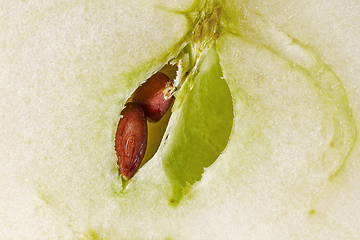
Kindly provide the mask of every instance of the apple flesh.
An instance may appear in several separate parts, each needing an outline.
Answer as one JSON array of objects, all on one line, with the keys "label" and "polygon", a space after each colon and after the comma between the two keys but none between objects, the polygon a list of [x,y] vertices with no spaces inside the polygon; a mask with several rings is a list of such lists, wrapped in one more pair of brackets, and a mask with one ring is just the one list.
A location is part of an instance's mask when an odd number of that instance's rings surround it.
[{"label": "apple flesh", "polygon": [[[260,239],[359,239],[360,193],[360,147],[356,137],[356,128],[360,122],[360,69],[360,48],[356,45],[360,36],[358,6],[355,2],[317,0],[296,2],[276,1],[228,1],[216,3],[210,2],[145,1],[45,2],[32,1],[4,3],[0,35],[1,100],[0,203],[0,236],[6,239]],[[120,112],[129,96],[149,77],[170,61],[179,63],[178,80],[179,90],[168,126],[158,151],[138,172],[124,190],[118,173],[114,142],[115,131]],[[208,124],[218,131],[216,122],[222,120],[228,130],[215,133],[200,128]],[[181,128],[190,124],[196,134],[194,140],[181,135]],[[227,101],[212,108],[207,105],[209,95]],[[208,146],[220,146],[207,158],[202,156],[212,149]],[[191,118],[197,109],[202,109],[195,123]],[[223,85],[221,94],[215,96],[218,84]],[[197,171],[188,170],[188,163],[195,164]],[[203,145],[198,143],[202,136],[209,141]],[[182,179],[181,170],[190,173]],[[178,156],[180,149],[185,153]]]}]

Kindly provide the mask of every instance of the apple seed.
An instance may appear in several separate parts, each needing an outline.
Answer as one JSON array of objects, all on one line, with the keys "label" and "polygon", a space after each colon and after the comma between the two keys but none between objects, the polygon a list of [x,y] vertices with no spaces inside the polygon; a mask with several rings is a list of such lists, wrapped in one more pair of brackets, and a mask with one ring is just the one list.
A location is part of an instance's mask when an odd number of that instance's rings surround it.
[{"label": "apple seed", "polygon": [[147,143],[147,123],[145,115],[143,110],[138,104],[134,103],[127,103],[125,107],[121,113],[122,117],[119,121],[115,137],[115,149],[118,159],[119,173],[127,180],[131,179],[138,169],[145,154]]},{"label": "apple seed", "polygon": [[137,103],[142,107],[149,122],[158,122],[164,115],[170,107],[174,99],[173,95],[175,88],[172,84],[168,76],[160,72],[158,72],[151,77],[134,92],[133,98],[133,102]]}]

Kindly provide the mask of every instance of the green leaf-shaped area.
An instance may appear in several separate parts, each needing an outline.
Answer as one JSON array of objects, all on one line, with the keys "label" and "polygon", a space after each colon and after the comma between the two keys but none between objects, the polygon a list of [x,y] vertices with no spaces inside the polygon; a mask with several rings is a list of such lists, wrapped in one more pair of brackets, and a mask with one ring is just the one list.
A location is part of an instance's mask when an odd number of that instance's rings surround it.
[{"label": "green leaf-shaped area", "polygon": [[172,129],[166,137],[170,140],[166,142],[162,155],[163,162],[167,176],[170,178],[174,188],[174,197],[173,202],[181,196],[181,189],[187,183],[192,184],[200,180],[205,168],[211,165],[218,157],[227,145],[232,127],[233,121],[233,111],[231,94],[227,84],[223,77],[219,63],[219,59],[216,50],[210,49],[202,63],[197,74],[189,78],[180,91],[179,95],[179,99],[185,98],[181,102],[181,106],[174,106],[175,110],[172,117],[175,120],[170,123]]}]

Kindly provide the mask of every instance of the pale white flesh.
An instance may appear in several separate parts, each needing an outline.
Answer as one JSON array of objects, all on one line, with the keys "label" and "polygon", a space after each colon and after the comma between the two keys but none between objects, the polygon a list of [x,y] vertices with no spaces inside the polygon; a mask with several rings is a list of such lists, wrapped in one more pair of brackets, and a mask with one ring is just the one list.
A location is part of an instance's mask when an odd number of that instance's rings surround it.
[{"label": "pale white flesh", "polygon": [[[232,130],[227,147],[211,166],[206,169],[200,180],[185,188],[178,206],[169,204],[172,194],[172,187],[162,163],[172,147],[171,140],[183,110],[177,102],[167,132],[171,135],[151,160],[143,166],[122,192],[122,183],[117,170],[114,148],[114,134],[121,109],[132,92],[148,77],[177,55],[188,39],[193,26],[187,13],[195,11],[200,5],[182,1],[34,1],[4,2],[0,7],[0,84],[0,238],[8,239],[360,239],[360,146],[355,131],[360,123],[360,6],[354,1],[284,1],[228,1],[222,5],[222,30],[200,68],[204,73],[220,66],[232,95],[234,116]],[[345,109],[345,118],[354,121],[353,132],[343,138],[354,142],[348,157],[339,156],[344,152],[327,152],[337,128],[332,124],[334,112]],[[329,86],[341,89],[326,99],[314,85],[314,79],[324,73],[329,75]],[[186,94],[179,94],[178,102],[187,100]]]}]

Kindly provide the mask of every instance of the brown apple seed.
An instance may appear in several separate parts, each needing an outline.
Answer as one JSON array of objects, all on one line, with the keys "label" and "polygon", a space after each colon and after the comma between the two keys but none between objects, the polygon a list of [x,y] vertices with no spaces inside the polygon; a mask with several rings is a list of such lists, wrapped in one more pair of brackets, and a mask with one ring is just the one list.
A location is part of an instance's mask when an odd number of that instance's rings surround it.
[{"label": "brown apple seed", "polygon": [[164,115],[167,111],[171,105],[174,99],[173,93],[175,88],[173,86],[168,76],[162,73],[158,72],[151,77],[135,91],[133,97],[133,101],[141,106],[144,110],[146,116],[149,122],[158,122]]},{"label": "brown apple seed", "polygon": [[127,180],[131,179],[138,169],[145,154],[147,143],[147,124],[146,117],[142,108],[138,104],[134,103],[127,103],[125,107],[121,113],[122,117],[119,121],[115,137],[115,149],[118,159],[119,173]]}]

